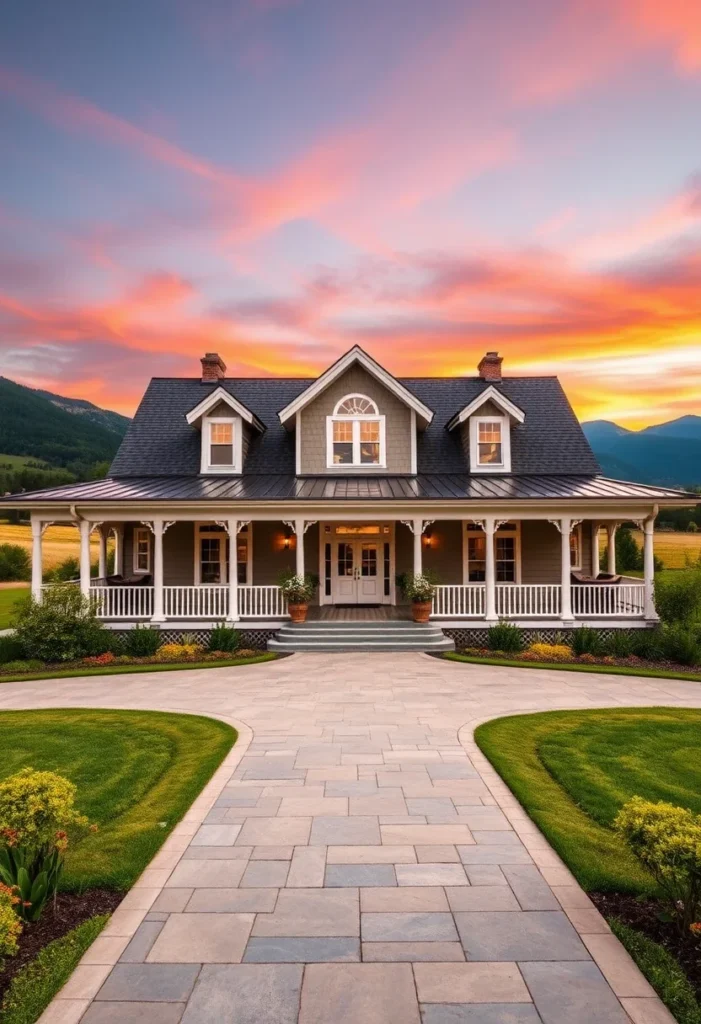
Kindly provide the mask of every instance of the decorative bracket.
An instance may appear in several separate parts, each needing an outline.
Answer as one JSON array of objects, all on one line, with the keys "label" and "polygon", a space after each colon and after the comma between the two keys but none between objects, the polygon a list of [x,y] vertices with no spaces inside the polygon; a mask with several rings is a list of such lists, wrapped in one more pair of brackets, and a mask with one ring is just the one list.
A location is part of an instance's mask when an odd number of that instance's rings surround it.
[{"label": "decorative bracket", "polygon": [[494,521],[494,528],[495,532],[502,526],[507,524],[511,521],[508,519],[498,519]]},{"label": "decorative bracket", "polygon": [[404,525],[408,527],[412,533],[413,535],[414,531],[414,525],[413,520],[401,520],[400,522]]},{"label": "decorative bracket", "polygon": [[484,532],[486,532],[486,520],[482,519],[471,519],[467,521],[474,526],[480,529]]},{"label": "decorative bracket", "polygon": [[49,526],[53,525],[53,521],[47,521],[41,523],[41,528],[40,532],[42,537]]},{"label": "decorative bracket", "polygon": [[305,521],[304,528],[304,532],[306,535],[307,530],[312,526],[316,524],[317,521]]},{"label": "decorative bracket", "polygon": [[149,521],[140,521],[142,526],[146,527],[150,530],[152,534],[155,533],[154,528],[153,522]]},{"label": "decorative bracket", "polygon": [[292,533],[296,535],[296,527],[295,522],[297,522],[293,520],[291,521],[283,520],[283,524],[290,529]]},{"label": "decorative bracket", "polygon": [[[561,534],[562,532],[562,519],[549,519],[548,522],[552,523]],[[570,532],[584,520],[578,519],[574,519],[570,521],[569,533]]]},{"label": "decorative bracket", "polygon": [[103,525],[103,521],[93,522],[92,524],[89,532],[92,534],[96,529],[101,532],[102,527]]},{"label": "decorative bracket", "polygon": [[422,534],[425,533],[426,529],[436,521],[434,520],[424,520],[422,524],[422,531],[421,529]]},{"label": "decorative bracket", "polygon": [[170,526],[174,525],[175,521],[164,521],[162,525],[163,527],[163,533],[164,533],[168,530]]}]

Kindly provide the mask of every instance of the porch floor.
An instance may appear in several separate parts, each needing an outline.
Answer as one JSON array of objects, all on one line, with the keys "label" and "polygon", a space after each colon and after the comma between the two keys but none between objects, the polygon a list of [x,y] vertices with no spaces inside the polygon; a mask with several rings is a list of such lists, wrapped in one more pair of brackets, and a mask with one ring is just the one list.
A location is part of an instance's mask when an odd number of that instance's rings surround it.
[{"label": "porch floor", "polygon": [[339,622],[344,621],[357,621],[361,622],[411,620],[411,611],[409,605],[347,605],[326,605],[322,606],[310,606],[307,615],[307,620]]}]

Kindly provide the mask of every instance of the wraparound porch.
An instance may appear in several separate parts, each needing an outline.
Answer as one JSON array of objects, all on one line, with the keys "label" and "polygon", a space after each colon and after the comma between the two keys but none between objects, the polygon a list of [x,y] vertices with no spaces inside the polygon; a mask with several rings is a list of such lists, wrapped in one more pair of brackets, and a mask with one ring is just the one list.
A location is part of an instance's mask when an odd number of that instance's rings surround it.
[{"label": "wraparound porch", "polygon": [[[271,629],[287,620],[287,608],[276,579],[283,568],[319,575],[318,601],[310,609],[309,618],[335,617],[358,620],[409,618],[397,578],[403,573],[432,569],[440,579],[433,603],[432,620],[443,627],[458,623],[489,624],[502,619],[530,627],[580,624],[642,626],[656,621],[652,580],[652,518],[645,519],[645,581],[616,576],[614,536],[619,520],[557,517],[406,519],[312,519],[297,517],[291,520],[251,519],[189,520],[158,518],[114,522],[106,517],[99,522],[82,518],[78,523],[81,539],[80,589],[91,598],[100,618],[119,627],[138,622],[168,623],[169,627],[208,626],[222,621]],[[33,519],[35,549],[34,594],[41,595],[41,534],[48,520]],[[97,578],[90,574],[89,537],[97,529],[100,540],[100,559]],[[599,542],[605,528],[608,538],[607,574],[599,574]],[[107,577],[107,537],[115,534],[115,573]]]}]

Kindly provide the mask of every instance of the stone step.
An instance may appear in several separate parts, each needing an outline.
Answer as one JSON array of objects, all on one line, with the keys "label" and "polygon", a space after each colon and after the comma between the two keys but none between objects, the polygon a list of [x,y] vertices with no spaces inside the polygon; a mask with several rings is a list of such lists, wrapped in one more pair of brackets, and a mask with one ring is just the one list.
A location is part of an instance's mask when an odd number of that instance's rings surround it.
[{"label": "stone step", "polygon": [[272,651],[287,652],[409,652],[417,653],[426,652],[438,652],[454,650],[454,642],[446,636],[441,639],[421,642],[417,641],[410,641],[402,642],[395,640],[386,640],[379,638],[375,640],[364,639],[356,641],[340,638],[334,641],[325,640],[313,641],[306,641],[302,639],[286,642],[274,638],[268,641],[268,649]]}]

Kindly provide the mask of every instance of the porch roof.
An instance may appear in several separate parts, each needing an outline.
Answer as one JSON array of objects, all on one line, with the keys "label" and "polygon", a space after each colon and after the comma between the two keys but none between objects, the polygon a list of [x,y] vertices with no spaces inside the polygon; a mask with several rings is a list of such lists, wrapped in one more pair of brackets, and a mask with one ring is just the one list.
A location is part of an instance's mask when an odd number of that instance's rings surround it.
[{"label": "porch roof", "polygon": [[253,474],[234,477],[182,476],[154,476],[111,478],[68,485],[0,498],[0,506],[96,502],[113,503],[219,501],[299,501],[407,500],[466,501],[575,500],[640,499],[650,501],[678,501],[687,499],[689,504],[699,503],[699,495],[672,489],[610,479],[598,475],[474,476],[466,474],[420,474],[416,476],[328,477],[297,477],[293,475]]}]

